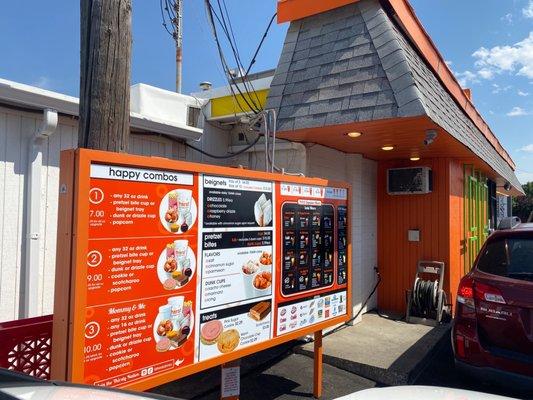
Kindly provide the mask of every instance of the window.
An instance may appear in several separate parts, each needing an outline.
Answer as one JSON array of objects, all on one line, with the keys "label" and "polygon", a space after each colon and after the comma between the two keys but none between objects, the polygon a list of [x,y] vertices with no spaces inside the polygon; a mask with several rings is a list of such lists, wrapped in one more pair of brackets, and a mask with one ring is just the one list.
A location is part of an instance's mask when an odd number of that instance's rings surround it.
[{"label": "window", "polygon": [[187,125],[189,126],[198,128],[199,126],[199,121],[201,109],[197,107],[188,106],[187,111]]},{"label": "window", "polygon": [[489,242],[479,259],[477,268],[481,271],[492,274],[516,279],[533,281],[533,252],[533,239],[519,238],[504,238]]}]

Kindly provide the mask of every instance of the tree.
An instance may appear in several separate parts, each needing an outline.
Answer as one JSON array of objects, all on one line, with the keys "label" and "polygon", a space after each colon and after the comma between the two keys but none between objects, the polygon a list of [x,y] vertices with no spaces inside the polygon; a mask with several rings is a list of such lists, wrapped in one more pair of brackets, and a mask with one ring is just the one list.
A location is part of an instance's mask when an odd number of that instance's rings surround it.
[{"label": "tree", "polygon": [[131,52],[131,0],[81,0],[80,6],[81,16],[81,51],[80,90],[79,147],[121,152],[127,151],[130,127],[130,74]]},{"label": "tree", "polygon": [[533,211],[533,182],[529,182],[521,186],[525,192],[525,196],[518,197],[513,199],[513,215],[518,217],[524,222],[528,221],[528,219]]}]

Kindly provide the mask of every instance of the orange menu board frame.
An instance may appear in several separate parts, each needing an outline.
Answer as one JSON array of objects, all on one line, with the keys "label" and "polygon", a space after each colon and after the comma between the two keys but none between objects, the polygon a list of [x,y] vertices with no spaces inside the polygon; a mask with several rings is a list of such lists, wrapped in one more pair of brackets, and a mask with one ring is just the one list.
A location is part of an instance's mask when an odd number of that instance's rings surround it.
[{"label": "orange menu board frame", "polygon": [[351,316],[351,246],[350,221],[351,187],[347,183],[179,161],[85,149],[61,151],[57,254],[51,379],[142,391],[243,357],[285,342],[346,322]]}]

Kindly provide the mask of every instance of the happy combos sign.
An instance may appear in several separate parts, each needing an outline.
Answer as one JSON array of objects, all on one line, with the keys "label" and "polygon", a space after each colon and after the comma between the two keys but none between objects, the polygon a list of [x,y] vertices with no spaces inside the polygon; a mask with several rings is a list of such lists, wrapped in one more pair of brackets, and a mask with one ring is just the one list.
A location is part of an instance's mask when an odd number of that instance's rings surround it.
[{"label": "happy combos sign", "polygon": [[160,159],[80,149],[65,151],[61,156],[59,236],[68,239],[58,245],[52,364],[52,377],[86,384],[144,390],[238,358],[347,320],[351,309],[350,280],[349,188],[346,184]]}]

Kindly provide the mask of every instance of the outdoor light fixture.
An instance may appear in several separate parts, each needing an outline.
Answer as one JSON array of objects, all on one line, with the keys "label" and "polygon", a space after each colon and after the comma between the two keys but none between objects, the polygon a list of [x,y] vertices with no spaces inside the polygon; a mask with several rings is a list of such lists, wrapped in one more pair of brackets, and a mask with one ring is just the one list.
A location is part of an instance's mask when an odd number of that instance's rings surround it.
[{"label": "outdoor light fixture", "polygon": [[410,157],[410,160],[413,161],[419,161],[420,159],[420,157],[416,156],[412,157]]},{"label": "outdoor light fixture", "polygon": [[385,151],[389,151],[394,149],[394,146],[390,145],[385,145],[387,146],[383,146],[381,149]]},{"label": "outdoor light fixture", "polygon": [[355,132],[348,132],[347,135],[348,137],[353,138],[357,138],[361,136],[362,134],[363,133],[359,132],[353,131]]}]

